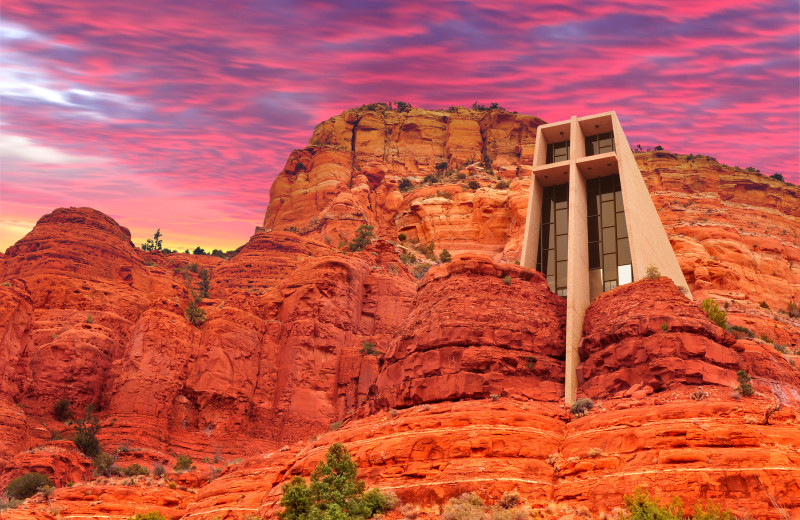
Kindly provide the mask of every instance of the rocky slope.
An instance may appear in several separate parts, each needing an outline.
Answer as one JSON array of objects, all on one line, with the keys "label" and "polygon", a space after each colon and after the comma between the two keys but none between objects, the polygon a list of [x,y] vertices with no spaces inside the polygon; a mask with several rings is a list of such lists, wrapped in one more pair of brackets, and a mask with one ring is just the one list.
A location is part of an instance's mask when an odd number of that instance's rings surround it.
[{"label": "rocky slope", "polygon": [[[132,246],[129,231],[101,213],[87,208],[59,209],[41,218],[35,229],[0,258],[0,486],[28,470],[48,472],[59,487],[51,500],[32,499],[8,518],[124,518],[136,511],[159,510],[173,518],[239,518],[255,513],[272,518],[282,484],[298,473],[307,476],[332,442],[342,441],[355,456],[368,483],[390,489],[434,519],[449,496],[476,489],[491,502],[513,488],[544,515],[605,514],[622,505],[622,495],[642,484],[664,496],[681,495],[689,505],[709,498],[758,518],[781,518],[780,508],[800,519],[800,380],[793,351],[800,349],[800,322],[776,311],[800,300],[799,188],[721,165],[708,158],[679,156],[663,152],[636,154],[695,298],[712,297],[728,305],[729,322],[752,329],[756,338],[737,338],[717,327],[666,279],[636,282],[600,296],[586,313],[579,392],[601,404],[584,417],[575,417],[562,406],[565,301],[549,292],[541,274],[516,266],[526,209],[537,118],[500,111],[351,110],[318,125],[308,148],[294,152],[273,186],[264,226],[230,259],[179,254],[146,253]],[[117,458],[116,464],[166,465],[168,477],[93,478],[90,462],[72,446],[72,427],[53,418],[54,402],[69,398],[76,417],[90,403],[99,411],[102,447]],[[195,328],[183,314],[203,268],[212,271],[209,296],[200,302],[207,320]],[[361,224],[372,224],[379,238],[359,253],[339,250]],[[745,399],[732,392],[739,368],[751,374],[757,395]],[[181,453],[195,457],[195,470],[177,474],[170,469]],[[456,255],[452,262],[426,269],[444,247]],[[787,347],[786,356],[760,336]]]}]

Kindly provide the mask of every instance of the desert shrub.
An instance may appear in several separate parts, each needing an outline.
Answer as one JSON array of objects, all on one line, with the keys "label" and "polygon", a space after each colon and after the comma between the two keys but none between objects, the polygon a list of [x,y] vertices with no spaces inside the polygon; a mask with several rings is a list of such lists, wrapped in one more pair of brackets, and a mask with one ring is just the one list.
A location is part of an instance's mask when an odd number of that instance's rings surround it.
[{"label": "desert shrub", "polygon": [[406,240],[407,236],[403,233],[400,233],[398,236],[398,240],[402,242]]},{"label": "desert shrub", "polygon": [[456,173],[456,178],[459,180],[463,180],[467,177],[465,173],[458,173],[457,175]]},{"label": "desert shrub", "polygon": [[443,190],[437,190],[436,195],[438,197],[444,198],[447,199],[452,200],[453,196],[449,191]]},{"label": "desert shrub", "polygon": [[72,419],[73,415],[70,409],[71,403],[68,399],[63,398],[58,400],[54,403],[54,407],[53,411],[54,415],[58,420],[63,422],[67,420]]},{"label": "desert shrub", "polygon": [[396,105],[396,109],[398,112],[402,112],[413,107],[412,106],[411,104],[403,101],[396,101],[395,104]]},{"label": "desert shrub", "polygon": [[156,478],[160,478],[164,477],[166,473],[166,468],[162,465],[164,464],[156,463],[153,467],[153,474]]},{"label": "desert shrub", "polygon": [[577,399],[570,407],[570,412],[576,415],[580,414],[584,414],[593,409],[594,403],[591,399],[582,397]]},{"label": "desert shrub", "polygon": [[429,174],[430,175],[426,175],[423,180],[423,183],[426,183],[433,184],[437,182],[437,180],[436,176]]},{"label": "desert shrub", "polygon": [[693,400],[700,401],[708,397],[709,394],[702,389],[702,387],[698,387],[698,389],[694,392],[690,394],[690,396]]},{"label": "desert shrub", "polygon": [[152,511],[147,513],[138,513],[128,518],[128,520],[167,520],[162,514],[156,511]]},{"label": "desert shrub", "polygon": [[93,458],[92,463],[95,469],[94,470],[95,475],[100,476],[122,475],[122,471],[118,467],[114,465],[115,459],[113,456],[105,452],[101,451],[98,455]]},{"label": "desert shrub", "polygon": [[751,338],[751,339],[755,337],[755,333],[748,328],[740,326],[734,325],[729,325],[728,330],[730,332],[737,338],[741,339],[742,338]]},{"label": "desert shrub", "polygon": [[503,283],[507,285],[511,285],[512,283],[512,278],[509,274],[502,279]]},{"label": "desert shrub", "polygon": [[514,491],[509,492],[504,492],[498,504],[502,508],[506,509],[510,509],[518,506],[522,503],[521,497],[518,492]]},{"label": "desert shrub", "polygon": [[446,249],[444,249],[440,252],[439,257],[439,261],[442,263],[447,263],[451,261],[452,260],[452,256],[450,252]]},{"label": "desert shrub", "polygon": [[498,181],[495,186],[495,189],[508,189],[509,187],[509,183],[506,181]]},{"label": "desert shrub", "polygon": [[416,264],[417,260],[417,256],[412,253],[408,252],[402,254],[400,258],[403,264]]},{"label": "desert shrub", "polygon": [[646,275],[644,276],[648,279],[657,279],[661,277],[659,270],[656,266],[651,264],[646,270]]},{"label": "desert shrub", "polygon": [[435,169],[440,172],[442,172],[446,170],[448,166],[448,161],[444,160],[439,162],[435,165]]},{"label": "desert shrub", "polygon": [[192,469],[193,459],[187,455],[178,455],[175,465],[173,466],[173,470],[177,472],[186,471]]},{"label": "desert shrub", "polygon": [[433,265],[425,263],[419,263],[414,269],[414,275],[417,280],[422,279],[427,272],[428,272]]},{"label": "desert shrub", "polygon": [[95,323],[94,322],[94,320],[93,315],[90,314],[87,316],[86,323],[91,324]]},{"label": "desert shrub", "polygon": [[329,428],[329,431],[335,431],[341,428],[343,421],[339,420],[331,424]]},{"label": "desert shrub", "polygon": [[121,470],[122,475],[133,477],[131,476],[143,475],[145,476],[151,474],[147,468],[140,465],[136,463],[134,463]]},{"label": "desert shrub", "polygon": [[99,421],[88,406],[83,419],[76,420],[74,426],[75,433],[73,441],[80,451],[90,458],[95,458],[101,451],[101,447],[96,435],[101,429]]},{"label": "desert shrub", "polygon": [[362,344],[362,348],[360,350],[361,354],[365,355],[380,356],[381,352],[377,350],[374,342],[367,341]]},{"label": "desert shrub", "polygon": [[193,250],[192,254],[197,255],[207,255],[207,254],[203,248],[199,246]]},{"label": "desert shrub", "polygon": [[478,181],[474,180],[470,180],[468,183],[468,187],[472,190],[475,190],[479,188],[480,187],[480,183]]},{"label": "desert shrub", "polygon": [[719,308],[718,304],[710,298],[705,298],[701,304],[701,308],[715,324],[724,329],[727,330],[727,312]]},{"label": "desert shrub", "polygon": [[30,472],[12,480],[6,487],[5,491],[8,497],[12,499],[23,500],[35,495],[42,488],[53,487],[53,484],[49,477],[43,474],[34,472]]},{"label": "desert shrub", "polygon": [[664,323],[661,326],[661,330],[666,332],[667,331],[669,330],[668,324]]},{"label": "desert shrub", "polygon": [[738,391],[741,395],[746,397],[753,395],[754,391],[751,383],[751,379],[749,375],[743,370],[739,370],[737,373],[737,379],[739,383]]},{"label": "desert shrub", "polygon": [[335,443],[328,450],[325,461],[320,463],[312,473],[310,485],[301,477],[294,477],[290,483],[283,486],[283,496],[280,502],[284,509],[277,516],[283,520],[340,520],[369,518],[378,513],[382,513],[397,505],[397,499],[375,488],[365,493],[365,482],[357,479],[357,467],[349,453],[341,443]]},{"label": "desert shrub", "polygon": [[683,516],[683,503],[679,497],[674,497],[670,503],[663,505],[649,494],[645,489],[637,488],[633,495],[624,496],[625,507],[627,511],[620,514],[620,520],[736,520],[736,516],[731,512],[709,502],[704,506],[698,503],[695,507],[695,513],[690,516]]},{"label": "desert shrub", "polygon": [[766,309],[771,309],[766,301],[763,301],[759,303],[760,307]]},{"label": "desert shrub", "polygon": [[483,520],[485,516],[486,508],[483,500],[476,493],[465,493],[458,497],[450,499],[445,506],[443,516],[444,520]]},{"label": "desert shrub", "polygon": [[206,315],[205,310],[201,308],[198,304],[199,302],[194,299],[192,299],[184,310],[184,314],[187,319],[192,325],[197,326],[201,325],[206,319]]},{"label": "desert shrub", "polygon": [[362,251],[365,247],[371,243],[374,236],[373,229],[374,231],[374,226],[363,224],[358,227],[356,231],[356,235],[353,239],[347,246],[350,252]]},{"label": "desert shrub", "polygon": [[409,190],[413,187],[413,184],[408,178],[404,178],[399,181],[398,186],[401,192],[405,192]]},{"label": "desert shrub", "polygon": [[227,256],[222,250],[218,249],[213,249],[211,253],[211,255],[219,258],[226,259],[227,259]]},{"label": "desert shrub", "polygon": [[491,511],[491,520],[528,520],[530,517],[530,511],[526,508],[515,508],[507,509],[494,506]]},{"label": "desert shrub", "polygon": [[793,302],[789,302],[787,305],[787,314],[791,317],[795,318],[800,317],[800,305],[798,305]]},{"label": "desert shrub", "polygon": [[593,447],[588,451],[587,456],[591,458],[595,458],[599,457],[603,455],[603,451],[602,449],[597,447]]}]

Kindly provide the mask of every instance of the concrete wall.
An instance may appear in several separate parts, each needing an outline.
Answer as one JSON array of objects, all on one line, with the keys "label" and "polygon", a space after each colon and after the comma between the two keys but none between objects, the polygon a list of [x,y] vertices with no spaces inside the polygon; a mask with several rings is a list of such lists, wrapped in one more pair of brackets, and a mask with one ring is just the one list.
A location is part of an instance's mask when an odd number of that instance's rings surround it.
[{"label": "concrete wall", "polygon": [[[567,405],[575,402],[577,387],[576,371],[579,361],[578,347],[581,339],[585,312],[591,301],[588,241],[587,202],[586,179],[619,173],[630,248],[634,281],[644,278],[650,265],[656,266],[661,275],[669,277],[691,298],[687,284],[615,112],[599,114],[543,125],[538,128],[526,226],[522,251],[521,266],[535,268],[537,260],[543,190],[544,186],[562,184],[569,178],[568,250],[565,397]],[[613,129],[616,151],[585,158],[585,136],[607,132]],[[545,164],[547,143],[565,140],[568,134],[570,141],[570,160],[549,165]]]}]

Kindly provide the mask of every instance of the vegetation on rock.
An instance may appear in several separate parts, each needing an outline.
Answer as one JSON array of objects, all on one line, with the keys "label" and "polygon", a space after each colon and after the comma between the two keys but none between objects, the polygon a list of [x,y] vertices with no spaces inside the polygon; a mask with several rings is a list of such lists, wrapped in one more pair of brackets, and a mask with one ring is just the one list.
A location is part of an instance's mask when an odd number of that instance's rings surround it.
[{"label": "vegetation on rock", "polygon": [[295,476],[290,483],[283,486],[283,496],[279,504],[285,508],[278,515],[281,520],[362,520],[391,509],[397,505],[397,498],[374,488],[365,492],[365,481],[357,479],[357,466],[346,448],[340,443],[335,443],[328,450],[325,461],[320,463],[312,473],[310,486],[303,477]]},{"label": "vegetation on rock", "polygon": [[674,497],[670,503],[663,505],[649,494],[649,492],[641,488],[637,488],[633,494],[624,496],[624,500],[627,513],[620,513],[620,520],[736,520],[736,516],[731,512],[709,502],[706,506],[696,505],[694,514],[688,517],[683,514],[684,509],[682,500],[678,497]]},{"label": "vegetation on rock", "polygon": [[5,491],[8,497],[12,499],[23,500],[28,498],[34,495],[42,489],[54,487],[48,476],[35,472],[30,472],[12,480],[6,487]]},{"label": "vegetation on rock", "polygon": [[727,330],[727,312],[724,310],[719,308],[718,304],[710,298],[705,298],[701,304],[701,308],[714,323],[725,330]]}]

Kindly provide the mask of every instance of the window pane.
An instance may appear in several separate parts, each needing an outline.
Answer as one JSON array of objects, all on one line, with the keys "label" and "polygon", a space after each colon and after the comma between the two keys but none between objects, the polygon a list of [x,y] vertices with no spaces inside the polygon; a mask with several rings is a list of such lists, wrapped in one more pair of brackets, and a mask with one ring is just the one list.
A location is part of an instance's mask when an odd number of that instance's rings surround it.
[{"label": "window pane", "polygon": [[601,257],[600,250],[600,242],[589,243],[589,269],[596,269],[601,267],[600,258]]},{"label": "window pane", "polygon": [[551,291],[555,290],[555,277],[554,275],[552,276],[548,276],[547,279],[548,284],[550,287]]},{"label": "window pane", "polygon": [[614,209],[614,205],[613,201],[602,202],[602,209],[601,207],[602,215],[602,227],[611,227],[615,225],[615,221],[616,219]]},{"label": "window pane", "polygon": [[622,195],[621,190],[620,192],[619,190],[615,192],[615,197],[616,207],[617,211],[624,211],[624,207]]},{"label": "window pane", "polygon": [[568,229],[568,212],[566,208],[565,209],[556,211],[556,234],[563,234],[567,233]]},{"label": "window pane", "polygon": [[616,256],[615,252],[610,254],[604,254],[603,259],[603,265],[604,273],[611,279],[616,276],[617,270],[617,265]]},{"label": "window pane", "polygon": [[554,162],[554,148],[553,144],[548,144],[547,147],[547,152],[546,163],[550,163]]},{"label": "window pane", "polygon": [[619,211],[616,215],[616,220],[617,236],[622,237],[627,237],[627,231],[625,219],[625,214]]},{"label": "window pane", "polygon": [[557,262],[556,282],[556,286],[560,288],[561,287],[567,287],[567,261]]},{"label": "window pane", "polygon": [[604,228],[602,232],[603,252],[607,254],[608,253],[612,253],[616,251],[616,241],[615,231],[613,227],[609,228]]},{"label": "window pane", "polygon": [[613,178],[610,176],[600,178],[601,184],[601,190],[604,194],[608,193],[612,193],[614,191],[614,187]]},{"label": "window pane", "polygon": [[619,265],[631,264],[631,257],[629,243],[627,238],[622,238],[617,241],[618,250],[617,248],[618,260]]},{"label": "window pane", "polygon": [[587,215],[591,216],[599,214],[599,194],[590,192],[587,195]]},{"label": "window pane", "polygon": [[600,240],[599,233],[599,221],[598,217],[594,216],[590,216],[587,221],[588,227],[588,242],[595,242]]},{"label": "window pane", "polygon": [[618,281],[619,285],[623,285],[632,282],[632,267],[629,263],[628,265],[623,265],[618,267]]},{"label": "window pane", "polygon": [[613,289],[617,287],[617,282],[618,281],[614,280],[612,281],[608,281],[604,282],[604,291],[607,291]]},{"label": "window pane", "polygon": [[567,260],[568,248],[568,244],[567,235],[561,235],[556,237],[556,250],[557,260]]}]

